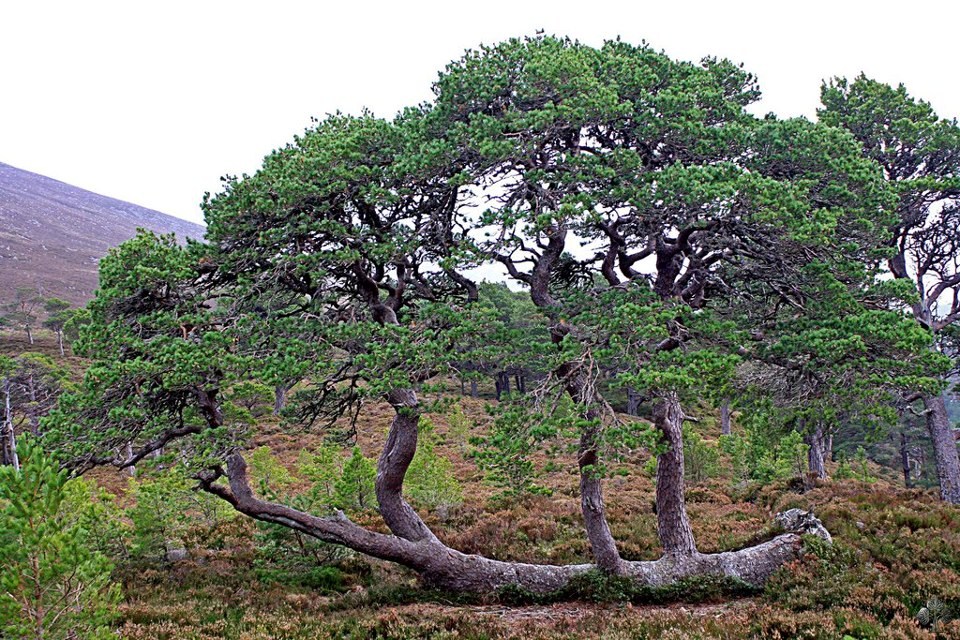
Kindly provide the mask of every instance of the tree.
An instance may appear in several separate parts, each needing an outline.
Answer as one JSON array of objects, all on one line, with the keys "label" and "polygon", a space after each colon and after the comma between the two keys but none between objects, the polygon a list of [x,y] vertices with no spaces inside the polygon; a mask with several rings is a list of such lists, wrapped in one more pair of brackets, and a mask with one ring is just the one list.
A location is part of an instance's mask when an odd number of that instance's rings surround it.
[{"label": "tree", "polygon": [[10,421],[16,428],[14,417],[25,420],[34,436],[40,435],[40,421],[55,405],[62,392],[73,387],[69,379],[69,371],[59,365],[46,355],[34,352],[25,352],[9,360],[9,365],[1,375],[5,397],[10,407]]},{"label": "tree", "polygon": [[61,357],[65,356],[64,345],[64,334],[65,328],[70,321],[76,314],[78,310],[71,309],[69,302],[56,298],[49,298],[44,301],[44,308],[48,317],[44,320],[43,325],[54,332],[57,337],[59,350]]},{"label": "tree", "polygon": [[[960,218],[960,127],[955,120],[940,119],[929,104],[911,97],[903,85],[894,88],[861,75],[852,82],[841,78],[824,85],[821,91],[822,108],[818,113],[821,121],[850,131],[862,145],[864,155],[882,166],[884,177],[895,190],[898,198],[887,266],[896,283],[911,295],[909,308],[917,323],[930,333],[930,348],[949,351],[950,329],[960,321]],[[950,425],[943,390],[916,390],[909,399],[923,402],[929,432],[933,443],[942,500],[960,505],[960,463],[955,436]]]},{"label": "tree", "polygon": [[[878,169],[846,132],[803,120],[755,119],[744,108],[759,96],[752,76],[727,61],[678,62],[650,49],[611,41],[598,50],[552,37],[511,41],[469,53],[440,76],[433,101],[387,122],[369,115],[329,117],[268,157],[256,175],[227,179],[222,193],[204,200],[209,245],[178,246],[171,238],[142,233],[101,261],[101,286],[77,349],[95,359],[81,392],[69,395],[49,421],[49,441],[78,469],[103,462],[126,466],[163,446],[177,446],[184,460],[195,453],[201,486],[246,515],[411,567],[436,585],[458,590],[490,590],[512,584],[541,593],[557,589],[593,566],[653,586],[704,573],[760,584],[803,546],[795,531],[738,552],[700,554],[697,549],[684,502],[683,410],[693,399],[719,400],[739,364],[777,354],[759,332],[784,341],[792,312],[811,331],[822,318],[808,309],[825,278],[846,291],[858,291],[871,272],[836,257],[869,260],[885,229],[887,190]],[[533,350],[545,374],[529,401],[542,408],[570,407],[561,435],[576,448],[582,513],[595,564],[560,566],[510,563],[458,552],[442,543],[403,496],[404,481],[418,449],[422,386],[469,362],[521,360]],[[265,368],[278,380],[287,372],[304,381],[288,411],[307,430],[355,416],[364,400],[384,399],[394,410],[372,484],[389,535],[368,531],[342,513],[321,517],[253,493],[242,453],[247,431],[223,410],[221,391],[240,381],[263,378]],[[611,459],[643,444],[657,452],[657,520],[664,557],[648,563],[622,559],[606,519],[602,481]],[[466,274],[470,268],[495,266],[526,293],[547,327],[517,341]],[[620,422],[606,395],[612,386],[636,389],[651,399],[655,443],[640,421]],[[837,311],[850,326],[859,306]],[[823,532],[811,515],[799,530]]]},{"label": "tree", "polygon": [[38,319],[37,313],[44,299],[39,291],[31,287],[17,287],[14,300],[9,302],[5,306],[5,317],[8,323],[19,328],[25,332],[30,345],[34,345],[33,330]]},{"label": "tree", "polygon": [[113,619],[119,599],[119,588],[110,582],[111,564],[105,556],[93,550],[87,541],[87,533],[69,512],[67,470],[59,470],[53,461],[45,456],[38,445],[27,442],[20,444],[21,468],[0,467],[0,512],[4,525],[0,532],[0,630],[5,637],[66,640],[79,637],[97,639],[113,637],[108,623]]}]

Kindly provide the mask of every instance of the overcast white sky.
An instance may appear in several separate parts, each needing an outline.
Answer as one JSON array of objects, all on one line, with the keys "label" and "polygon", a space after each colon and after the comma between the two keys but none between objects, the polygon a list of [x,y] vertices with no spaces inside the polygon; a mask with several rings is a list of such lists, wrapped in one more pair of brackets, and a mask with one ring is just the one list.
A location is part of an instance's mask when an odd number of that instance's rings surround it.
[{"label": "overcast white sky", "polygon": [[765,96],[760,109],[784,116],[815,114],[821,79],[864,72],[888,83],[904,82],[912,93],[931,102],[942,116],[960,116],[960,84],[956,67],[960,3],[951,0],[905,2],[845,0],[793,2],[660,0],[608,1],[365,2],[257,2],[197,0],[182,2],[0,0],[0,161],[98,192],[199,222],[202,194],[218,190],[220,175],[255,171],[265,155],[308,127],[310,118],[338,110],[355,113],[366,106],[382,117],[427,99],[437,72],[468,48],[540,30],[596,44],[618,35],[631,42],[645,40],[674,57],[695,60],[710,54],[741,62],[758,76]]}]

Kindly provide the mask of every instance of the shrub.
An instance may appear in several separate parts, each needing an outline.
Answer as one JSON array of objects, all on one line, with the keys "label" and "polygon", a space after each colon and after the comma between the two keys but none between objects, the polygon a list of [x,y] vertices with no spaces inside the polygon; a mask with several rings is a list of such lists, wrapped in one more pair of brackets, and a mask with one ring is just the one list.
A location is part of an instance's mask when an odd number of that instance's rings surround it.
[{"label": "shrub", "polygon": [[417,450],[405,476],[404,489],[411,500],[429,509],[447,508],[461,504],[463,499],[461,486],[453,474],[453,464],[435,451],[436,437],[433,424],[429,419],[421,418],[419,424],[419,436]]},{"label": "shrub", "polygon": [[696,431],[684,425],[683,434],[684,461],[685,465],[684,471],[686,479],[694,485],[716,476],[719,471],[719,451],[717,447],[707,442]]},{"label": "shrub", "polygon": [[343,467],[343,473],[335,484],[336,505],[340,508],[349,511],[359,511],[376,508],[377,504],[375,489],[376,468],[372,461],[364,457],[359,446],[355,446],[350,457]]}]

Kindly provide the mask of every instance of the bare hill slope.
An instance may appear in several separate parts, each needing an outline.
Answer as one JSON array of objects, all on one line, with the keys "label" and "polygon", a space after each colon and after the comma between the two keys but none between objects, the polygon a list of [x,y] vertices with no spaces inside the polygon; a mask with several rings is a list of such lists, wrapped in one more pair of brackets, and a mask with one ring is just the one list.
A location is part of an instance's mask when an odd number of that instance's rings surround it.
[{"label": "bare hill slope", "polygon": [[18,286],[41,287],[45,295],[61,297],[77,304],[84,304],[90,299],[97,285],[97,264],[110,248],[133,236],[139,226],[161,233],[175,232],[178,237],[202,238],[205,227],[149,209],[101,195],[43,176],[0,163],[0,302],[10,300]]}]

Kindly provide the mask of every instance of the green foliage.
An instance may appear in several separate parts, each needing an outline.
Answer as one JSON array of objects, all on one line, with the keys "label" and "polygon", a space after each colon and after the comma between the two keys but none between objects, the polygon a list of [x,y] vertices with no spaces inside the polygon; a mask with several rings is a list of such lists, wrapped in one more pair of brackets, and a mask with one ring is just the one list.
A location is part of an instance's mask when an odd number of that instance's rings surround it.
[{"label": "green foliage", "polygon": [[802,479],[806,473],[808,462],[808,454],[809,446],[804,443],[803,436],[798,432],[792,431],[780,440],[776,452],[776,471],[778,477]]},{"label": "green foliage", "polygon": [[337,507],[346,511],[356,512],[376,508],[377,504],[375,489],[376,468],[374,462],[364,456],[359,446],[355,446],[350,457],[343,466],[343,472],[340,478],[335,482],[335,503]]},{"label": "green foliage", "polygon": [[32,331],[36,326],[39,319],[39,312],[44,299],[39,291],[33,287],[17,287],[14,299],[3,305],[3,315],[6,323],[24,331],[30,339],[33,344]]},{"label": "green foliage", "polygon": [[404,491],[412,502],[432,510],[445,509],[460,505],[463,501],[462,489],[453,472],[453,465],[449,460],[436,452],[437,438],[433,424],[429,419],[421,417],[418,426],[418,443],[417,450],[404,478]]},{"label": "green foliage", "polygon": [[271,411],[274,398],[274,391],[269,387],[261,383],[252,381],[243,381],[233,386],[226,397],[230,402],[248,412],[251,420],[262,417]]},{"label": "green foliage", "polygon": [[869,469],[866,449],[862,446],[858,446],[852,459],[842,452],[839,454],[838,466],[834,476],[837,479],[855,479],[861,482],[869,483],[875,480]]},{"label": "green foliage", "polygon": [[698,484],[717,475],[719,471],[720,451],[716,446],[706,441],[689,425],[683,425],[684,470],[686,479],[693,484]]},{"label": "green foliage", "polygon": [[468,444],[470,440],[470,433],[474,425],[467,417],[459,404],[454,403],[447,415],[448,429],[451,438],[460,448],[462,452],[466,453],[468,449]]},{"label": "green foliage", "polygon": [[106,556],[95,550],[90,534],[84,527],[83,514],[72,513],[66,471],[58,470],[52,460],[45,456],[39,446],[24,439],[19,451],[22,468],[19,472],[10,467],[0,467],[0,567],[0,633],[4,637],[64,640],[81,637],[93,640],[111,638],[110,622],[114,619],[119,598],[119,588],[110,582],[112,565]]},{"label": "green foliage", "polygon": [[287,488],[297,480],[292,475],[277,459],[268,446],[260,446],[250,454],[248,462],[252,478],[263,495],[273,496]]},{"label": "green foliage", "polygon": [[140,561],[155,562],[163,559],[170,550],[186,548],[190,532],[199,526],[211,530],[220,522],[232,516],[233,510],[221,500],[195,490],[193,482],[178,468],[166,470],[155,478],[131,480],[131,493],[135,503],[127,512],[133,526],[130,549],[131,556]]},{"label": "green foliage", "polygon": [[128,541],[130,534],[130,526],[126,519],[126,513],[117,503],[114,496],[94,482],[81,477],[73,479],[65,485],[64,503],[66,510],[77,526],[81,527],[85,533],[88,546],[93,550],[109,558],[116,564],[128,559]]},{"label": "green foliage", "polygon": [[309,494],[311,503],[311,510],[325,510],[335,506],[337,498],[336,487],[338,479],[343,475],[344,460],[340,454],[340,448],[327,443],[323,443],[313,451],[302,449],[298,458],[298,470],[301,476],[312,484]]},{"label": "green foliage", "polygon": [[506,493],[515,495],[544,493],[545,489],[534,482],[541,474],[531,458],[533,454],[541,450],[544,443],[556,437],[565,419],[570,417],[570,406],[562,403],[552,417],[539,412],[526,399],[516,398],[486,408],[494,418],[493,424],[487,436],[474,438],[470,441],[478,448],[472,453],[479,467],[486,472],[488,480],[497,486],[504,488]]}]

